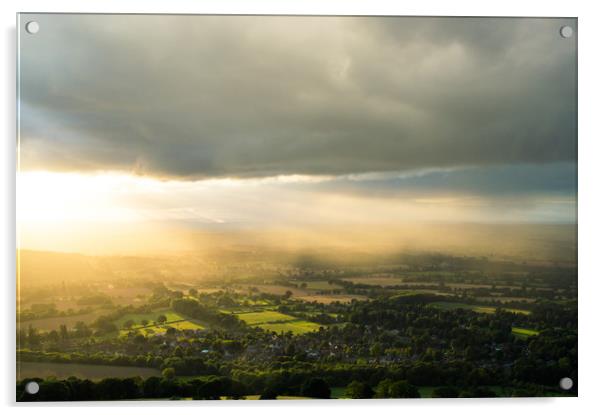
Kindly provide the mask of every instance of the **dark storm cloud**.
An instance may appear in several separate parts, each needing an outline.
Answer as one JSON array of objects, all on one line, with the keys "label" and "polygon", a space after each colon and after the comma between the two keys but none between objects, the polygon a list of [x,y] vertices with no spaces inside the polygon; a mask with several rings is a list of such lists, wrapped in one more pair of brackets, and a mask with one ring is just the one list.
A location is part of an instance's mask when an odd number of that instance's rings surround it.
[{"label": "dark storm cloud", "polygon": [[160,176],[201,177],[228,176],[246,177],[285,174],[342,174],[458,166],[567,161],[576,159],[575,40],[559,38],[558,29],[563,24],[575,24],[574,20],[546,19],[463,19],[294,17],[217,17],[36,15],[42,30],[36,35],[21,35],[21,130],[23,167],[62,170],[125,170]]}]

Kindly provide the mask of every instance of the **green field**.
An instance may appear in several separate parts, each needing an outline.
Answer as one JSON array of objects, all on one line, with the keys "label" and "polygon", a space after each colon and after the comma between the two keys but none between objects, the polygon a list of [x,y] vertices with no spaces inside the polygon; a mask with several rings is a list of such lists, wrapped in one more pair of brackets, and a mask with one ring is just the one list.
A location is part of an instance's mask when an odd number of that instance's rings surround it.
[{"label": "green field", "polygon": [[281,395],[277,396],[276,400],[304,400],[313,399],[313,398],[302,396],[288,396]]},{"label": "green field", "polygon": [[250,326],[257,327],[268,331],[281,332],[291,332],[294,334],[302,334],[318,330],[321,326],[319,324],[304,320],[275,311],[267,310],[257,312],[235,313],[236,316]]},{"label": "green field", "polygon": [[167,326],[172,327],[178,330],[191,330],[204,329],[205,327],[195,322],[188,320],[182,320],[184,321],[172,322],[167,324]]},{"label": "green field", "polygon": [[238,313],[235,315],[249,325],[257,325],[266,323],[283,322],[294,320],[297,318],[276,311],[264,310],[266,311],[254,312],[242,313]]},{"label": "green field", "polygon": [[295,320],[290,322],[282,323],[268,323],[259,325],[257,326],[267,331],[282,332],[291,332],[296,335],[316,331],[321,327],[319,324],[307,321],[301,320]]},{"label": "green field", "polygon": [[21,321],[17,321],[17,329],[27,329],[30,325],[39,330],[44,331],[59,330],[61,325],[65,325],[70,329],[74,328],[77,322],[83,322],[86,324],[90,324],[96,320],[100,316],[109,312],[107,310],[99,309],[90,313],[67,316],[60,316],[40,319]]},{"label": "green field", "polygon": [[517,327],[512,327],[512,333],[518,337],[526,338],[539,335],[540,333],[539,331],[532,329]]},{"label": "green field", "polygon": [[[474,305],[462,303],[448,302],[434,302],[429,305],[445,310],[450,310],[462,308],[463,309],[469,309],[481,313],[491,314],[495,313],[496,307]],[[502,310],[518,314],[523,314],[527,315],[530,314],[530,311],[526,310],[511,308],[502,308]]]},{"label": "green field", "polygon": [[140,333],[144,335],[149,335],[162,334],[166,332],[168,327],[172,327],[177,330],[203,330],[205,327],[192,321],[186,320],[181,320],[158,325],[149,325],[144,327],[140,326],[135,326],[131,330],[125,329],[120,329],[120,336],[127,336],[130,332],[135,331],[136,333]]},{"label": "green field", "polygon": [[148,325],[152,325],[156,324],[157,319],[159,315],[164,315],[167,319],[166,323],[177,321],[185,320],[187,318],[169,309],[162,309],[147,313],[142,313],[126,314],[114,322],[118,328],[122,328],[125,322],[131,320],[135,323],[133,327],[142,326],[142,320],[146,320],[149,322]]},{"label": "green field", "polygon": [[[126,336],[132,331],[146,335],[162,334],[166,332],[167,328],[172,327],[178,330],[190,330],[205,329],[202,325],[188,319],[184,316],[178,313],[168,309],[163,309],[148,313],[126,314],[114,322],[120,330],[120,336]],[[157,324],[156,321],[159,315],[164,315],[168,320],[163,324]],[[130,320],[134,321],[134,326],[130,329],[123,329],[123,324]],[[142,320],[147,320],[148,324],[145,326],[142,325]]]}]

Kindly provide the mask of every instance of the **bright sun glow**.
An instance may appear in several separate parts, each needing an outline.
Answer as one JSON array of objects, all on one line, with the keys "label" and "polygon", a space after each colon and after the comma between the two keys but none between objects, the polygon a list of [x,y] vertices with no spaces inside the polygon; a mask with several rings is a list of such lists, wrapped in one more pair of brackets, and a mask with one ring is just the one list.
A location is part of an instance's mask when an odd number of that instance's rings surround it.
[{"label": "bright sun glow", "polygon": [[116,196],[139,187],[152,187],[150,181],[132,178],[131,176],[110,174],[100,175],[84,175],[64,173],[36,172],[25,172],[19,174],[17,180],[17,215],[19,222],[34,223],[50,223],[92,221],[97,222],[108,221],[112,222],[141,220],[140,215],[135,211],[119,204]]},{"label": "bright sun glow", "polygon": [[[236,198],[242,189],[255,189],[290,183],[313,183],[330,179],[326,176],[313,176],[293,175],[241,180],[228,178],[193,181],[162,180],[113,172],[93,174],[63,173],[40,171],[28,171],[17,174],[17,214],[19,223],[50,223],[54,224],[69,222],[133,222],[178,219],[196,219],[205,222],[221,223],[225,221],[219,218],[219,213],[224,211],[222,204],[232,208],[232,198]],[[210,207],[220,205],[220,209]]]},{"label": "bright sun glow", "polygon": [[[413,221],[466,222],[477,222],[496,217],[498,221],[513,221],[517,216],[512,201],[494,201],[468,194],[414,194],[410,192],[391,197],[350,192],[326,192],[320,189],[320,181],[337,180],[326,176],[314,177],[289,175],[254,179],[165,180],[113,172],[91,174],[21,171],[17,179],[17,215],[20,247],[82,251],[84,244],[90,251],[120,247],[140,249],[152,242],[154,249],[167,249],[185,246],[185,242],[178,243],[184,230],[216,229],[219,225],[275,227],[283,226],[397,224]],[[562,201],[534,200],[530,206],[519,206],[522,217],[527,213],[534,218],[555,218],[572,207]]]}]

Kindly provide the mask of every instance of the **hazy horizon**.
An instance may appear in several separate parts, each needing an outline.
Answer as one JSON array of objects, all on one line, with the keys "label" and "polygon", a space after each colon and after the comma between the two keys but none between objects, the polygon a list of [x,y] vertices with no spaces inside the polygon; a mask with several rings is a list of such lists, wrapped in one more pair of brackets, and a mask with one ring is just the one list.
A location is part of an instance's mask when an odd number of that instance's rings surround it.
[{"label": "hazy horizon", "polygon": [[[66,235],[66,240],[74,241],[75,245],[56,245],[50,250],[43,244],[39,246],[21,247],[20,251],[31,251],[61,254],[76,254],[89,256],[180,257],[218,258],[238,252],[255,252],[258,258],[267,255],[297,256],[314,255],[325,258],[346,255],[368,255],[375,258],[396,255],[434,253],[458,256],[487,257],[493,259],[527,260],[576,263],[577,239],[575,226],[570,224],[503,224],[413,223],[400,225],[374,225],[338,226],[334,225],[286,227],[255,227],[199,229],[192,230],[188,228],[158,230],[147,227],[129,232],[122,230],[119,241],[115,241],[112,229],[96,235],[93,242],[84,236]],[[141,235],[162,240],[140,239]],[[106,245],[105,241],[113,239],[113,245]],[[166,240],[171,245],[166,248]]]}]

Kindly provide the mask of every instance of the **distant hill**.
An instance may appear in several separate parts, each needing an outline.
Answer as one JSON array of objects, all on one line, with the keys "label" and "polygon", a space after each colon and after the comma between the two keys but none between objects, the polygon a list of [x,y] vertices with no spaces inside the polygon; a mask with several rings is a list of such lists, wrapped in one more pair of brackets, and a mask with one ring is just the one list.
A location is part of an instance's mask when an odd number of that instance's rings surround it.
[{"label": "distant hill", "polygon": [[22,287],[29,285],[34,285],[47,282],[48,283],[64,281],[103,279],[112,275],[112,272],[105,262],[98,257],[89,256],[80,254],[21,250],[18,260],[18,265],[20,272],[20,282]]},{"label": "distant hill", "polygon": [[122,256],[118,255],[108,256],[97,256],[74,253],[68,253],[27,250],[20,250],[19,266],[20,272],[20,283],[22,288],[72,281],[84,282],[89,281],[103,281],[127,278],[149,278],[163,281],[173,277],[189,278],[202,276],[202,271],[204,263],[201,255],[194,255],[178,256],[174,255],[158,256]]}]

